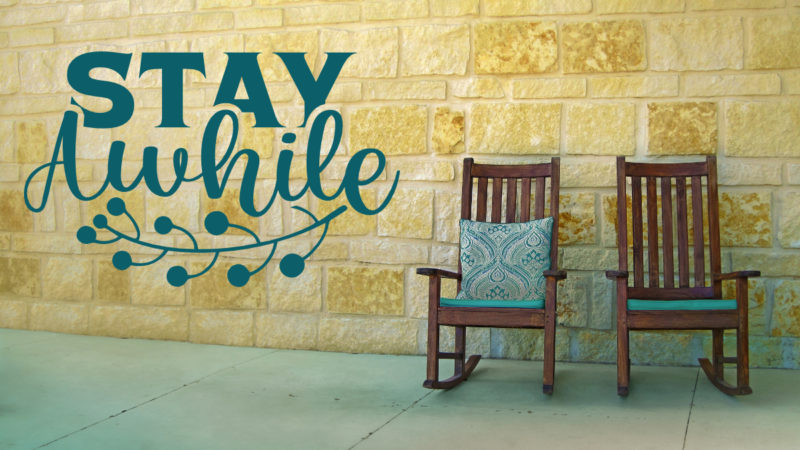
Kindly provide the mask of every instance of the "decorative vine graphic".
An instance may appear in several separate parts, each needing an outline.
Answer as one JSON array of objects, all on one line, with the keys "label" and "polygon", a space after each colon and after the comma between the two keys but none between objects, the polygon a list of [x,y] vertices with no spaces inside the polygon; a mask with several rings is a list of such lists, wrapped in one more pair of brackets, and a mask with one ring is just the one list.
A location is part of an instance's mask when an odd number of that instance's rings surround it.
[{"label": "decorative vine graphic", "polygon": [[[230,284],[237,287],[245,286],[251,277],[267,266],[275,253],[279,243],[304,234],[323,226],[322,234],[311,250],[304,255],[289,253],[281,259],[279,266],[282,273],[288,277],[297,277],[304,271],[306,258],[313,254],[325,238],[330,221],[345,211],[347,207],[342,205],[322,219],[317,219],[311,212],[299,206],[291,207],[302,212],[312,219],[313,223],[307,227],[274,239],[262,241],[255,232],[243,226],[230,223],[226,214],[219,211],[210,212],[205,218],[204,227],[209,233],[216,236],[224,235],[230,229],[242,230],[253,237],[255,243],[244,245],[220,248],[200,248],[196,239],[190,231],[173,223],[169,217],[161,216],[155,220],[154,227],[157,234],[166,235],[176,230],[186,236],[192,241],[192,247],[177,247],[167,246],[142,240],[141,231],[136,219],[130,214],[121,198],[116,197],[109,200],[106,206],[108,213],[113,216],[126,216],[134,226],[135,236],[130,236],[110,226],[107,217],[103,214],[96,215],[92,221],[93,226],[82,226],[77,232],[77,239],[84,244],[111,244],[121,240],[125,240],[140,246],[162,251],[159,255],[149,261],[135,262],[128,251],[117,251],[112,258],[113,266],[119,270],[126,270],[131,267],[152,265],[170,253],[203,254],[213,254],[213,258],[207,266],[198,273],[189,274],[185,267],[176,265],[169,268],[166,277],[170,285],[177,287],[182,286],[190,279],[202,276],[214,266],[221,254],[270,246],[269,253],[262,264],[252,271],[242,264],[235,264],[228,269],[227,278]],[[110,231],[115,237],[105,240],[98,239],[96,229]]]}]

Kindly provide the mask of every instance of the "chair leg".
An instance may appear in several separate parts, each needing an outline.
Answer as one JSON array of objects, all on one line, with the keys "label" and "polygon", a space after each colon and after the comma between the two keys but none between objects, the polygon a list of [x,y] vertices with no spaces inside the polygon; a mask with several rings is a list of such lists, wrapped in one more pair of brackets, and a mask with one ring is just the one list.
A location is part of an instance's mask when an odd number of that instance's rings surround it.
[{"label": "chair leg", "polygon": [[427,378],[423,384],[424,387],[431,388],[433,384],[438,380],[439,358],[439,325],[435,321],[429,319],[428,326],[427,357],[427,370],[426,372]]},{"label": "chair leg", "polygon": [[[466,327],[456,327],[454,353],[439,352],[438,337],[439,337],[438,325],[436,325],[435,337],[436,343],[434,347],[432,344],[432,333],[429,323],[428,360],[428,379],[423,383],[423,387],[431,389],[449,389],[457,385],[466,380],[475,368],[482,355],[472,355],[465,362],[465,333]],[[438,380],[438,367],[439,359],[455,359],[453,376],[444,380]]]},{"label": "chair leg", "polygon": [[628,395],[630,375],[629,342],[628,336],[629,332],[628,327],[624,324],[618,327],[617,344],[618,348],[617,357],[617,366],[618,372],[617,377],[618,383],[618,395],[623,396],[627,396]]},{"label": "chair leg", "polygon": [[466,340],[465,334],[466,334],[466,326],[457,326],[455,329],[455,340],[454,351],[456,355],[454,358],[454,374],[463,373],[465,364]]},{"label": "chair leg", "polygon": [[543,376],[543,393],[552,395],[554,383],[555,347],[555,319],[554,315],[551,317],[547,317],[547,321],[544,329]]}]

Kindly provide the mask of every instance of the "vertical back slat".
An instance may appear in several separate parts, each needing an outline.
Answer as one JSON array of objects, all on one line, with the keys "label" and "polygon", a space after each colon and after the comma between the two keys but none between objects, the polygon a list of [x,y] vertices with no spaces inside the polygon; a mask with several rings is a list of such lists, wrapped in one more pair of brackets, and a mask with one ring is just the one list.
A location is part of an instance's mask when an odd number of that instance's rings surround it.
[{"label": "vertical back slat", "polygon": [[536,185],[534,201],[535,202],[534,213],[534,219],[541,219],[544,217],[545,195],[545,177],[536,177]]},{"label": "vertical back slat", "polygon": [[633,246],[634,272],[634,287],[644,287],[643,250],[643,222],[641,190],[641,177],[631,177],[632,185],[632,224]]},{"label": "vertical back slat", "polygon": [[686,181],[685,177],[676,177],[676,203],[678,250],[679,286],[682,288],[689,287],[688,270],[689,265],[688,254],[688,225],[687,210]]},{"label": "vertical back slat", "polygon": [[556,270],[558,269],[557,265],[559,221],[559,209],[560,187],[560,158],[554,156],[551,160],[551,175],[550,179],[551,199],[551,212],[553,219],[553,238],[551,241],[551,269]]},{"label": "vertical back slat", "polygon": [[520,214],[520,222],[526,222],[530,220],[531,184],[531,179],[526,177],[522,179],[521,184]]},{"label": "vertical back slat", "polygon": [[[716,160],[715,156],[707,156],[708,174],[708,209],[710,256],[710,269],[712,274],[716,274],[721,273],[721,260],[719,227],[718,198],[717,183]],[[714,296],[721,299],[721,282],[717,281],[712,284],[714,289]]]},{"label": "vertical back slat", "polygon": [[662,242],[663,264],[664,287],[669,288],[674,288],[674,272],[673,249],[673,233],[672,196],[671,179],[668,177],[661,177],[661,184],[662,216]]},{"label": "vertical back slat", "polygon": [[516,217],[517,189],[517,178],[508,178],[506,187],[507,191],[506,206],[506,215],[505,222],[510,223],[515,222]]},{"label": "vertical back slat", "polygon": [[703,215],[702,188],[701,176],[691,176],[692,193],[693,221],[694,253],[694,263],[695,287],[705,286],[704,248]]},{"label": "vertical back slat", "polygon": [[486,217],[487,199],[488,179],[483,177],[479,177],[478,180],[477,207],[476,216],[476,221],[485,221]]},{"label": "vertical back slat", "polygon": [[491,221],[495,223],[500,223],[502,214],[502,199],[503,183],[503,179],[498,177],[494,177],[492,183],[492,208]]},{"label": "vertical back slat", "polygon": [[617,244],[618,250],[619,267],[621,271],[628,271],[627,244],[627,208],[626,181],[625,158],[621,156],[617,158],[617,216],[618,240]]},{"label": "vertical back slat", "polygon": [[649,176],[646,178],[647,200],[647,214],[648,224],[647,228],[648,238],[648,283],[649,287],[659,287],[658,239],[657,197],[655,177]]}]

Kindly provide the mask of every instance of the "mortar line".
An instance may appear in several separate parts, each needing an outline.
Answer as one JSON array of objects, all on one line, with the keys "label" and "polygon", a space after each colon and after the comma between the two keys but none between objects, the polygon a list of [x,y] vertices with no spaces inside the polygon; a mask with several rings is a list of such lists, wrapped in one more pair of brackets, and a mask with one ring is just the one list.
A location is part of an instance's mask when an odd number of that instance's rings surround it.
[{"label": "mortar line", "polygon": [[686,442],[688,434],[689,425],[690,425],[691,416],[694,404],[694,400],[697,388],[699,378],[700,368],[697,371],[695,382],[689,407],[689,412],[685,429],[684,437],[683,442],[682,449],[685,450],[686,446]]},{"label": "mortar line", "polygon": [[384,423],[363,437],[356,443],[349,447],[348,450],[351,450],[359,445],[364,442],[376,433],[398,417],[413,407],[428,396],[432,394],[432,391],[427,393],[413,402],[407,407],[403,409],[399,412],[390,418]]},{"label": "mortar line", "polygon": [[133,406],[122,410],[105,418],[96,421],[90,424],[56,438],[44,444],[37,446],[37,449],[46,447],[56,442],[64,439],[116,417],[120,416],[137,408],[160,399],[184,388],[191,386],[200,382],[219,373],[233,368],[242,365],[278,352],[279,350],[276,349],[271,352],[248,359],[217,370],[206,375],[177,387],[166,392],[144,401]]}]

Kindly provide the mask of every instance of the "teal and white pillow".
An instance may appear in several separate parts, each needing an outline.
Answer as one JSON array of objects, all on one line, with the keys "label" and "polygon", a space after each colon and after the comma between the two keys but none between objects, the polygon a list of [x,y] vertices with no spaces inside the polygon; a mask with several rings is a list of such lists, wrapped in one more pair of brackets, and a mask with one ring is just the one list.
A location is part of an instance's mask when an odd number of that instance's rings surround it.
[{"label": "teal and white pillow", "polygon": [[552,216],[543,219],[520,223],[496,223],[478,222],[462,219],[460,223],[461,230],[460,239],[461,252],[460,256],[462,276],[461,289],[456,298],[461,299],[486,300],[539,300],[545,298],[546,285],[543,271],[550,269],[550,255],[553,220]]}]

